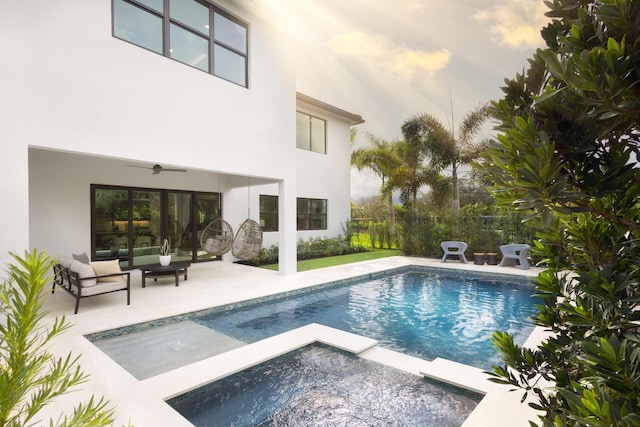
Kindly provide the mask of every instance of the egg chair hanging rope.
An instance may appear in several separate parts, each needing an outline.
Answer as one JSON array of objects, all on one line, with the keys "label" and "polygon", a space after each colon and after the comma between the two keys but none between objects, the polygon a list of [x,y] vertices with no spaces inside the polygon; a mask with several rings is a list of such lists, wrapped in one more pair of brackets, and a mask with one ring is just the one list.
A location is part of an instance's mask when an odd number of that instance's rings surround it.
[{"label": "egg chair hanging rope", "polygon": [[262,244],[263,234],[260,225],[255,221],[250,218],[250,185],[248,185],[248,192],[249,196],[248,205],[248,217],[240,226],[233,240],[232,251],[233,256],[241,260],[249,260],[255,257],[259,254]]},{"label": "egg chair hanging rope", "polygon": [[[218,218],[207,225],[203,231],[200,238],[200,245],[204,251],[211,255],[220,256],[228,252],[232,247],[234,238],[233,234],[233,230],[230,224],[221,218]],[[221,212],[221,202],[220,185],[219,183],[218,196],[218,212]]]}]

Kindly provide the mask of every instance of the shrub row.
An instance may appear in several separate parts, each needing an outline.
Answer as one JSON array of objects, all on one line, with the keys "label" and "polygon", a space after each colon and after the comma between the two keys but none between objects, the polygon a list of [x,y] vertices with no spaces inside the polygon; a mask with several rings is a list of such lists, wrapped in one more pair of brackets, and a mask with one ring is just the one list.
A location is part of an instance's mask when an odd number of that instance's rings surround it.
[{"label": "shrub row", "polygon": [[[344,237],[326,238],[310,238],[307,240],[299,239],[297,243],[297,260],[301,260],[363,252],[367,250],[362,246],[348,243]],[[274,264],[278,262],[278,251],[279,249],[277,245],[271,245],[270,247],[261,249],[258,256],[246,262],[246,264],[256,266]]]}]

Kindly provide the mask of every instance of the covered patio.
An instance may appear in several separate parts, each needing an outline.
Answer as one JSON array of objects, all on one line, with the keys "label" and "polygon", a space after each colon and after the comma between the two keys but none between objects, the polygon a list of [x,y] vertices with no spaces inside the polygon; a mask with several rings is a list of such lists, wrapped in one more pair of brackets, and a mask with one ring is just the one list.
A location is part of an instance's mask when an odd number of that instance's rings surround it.
[{"label": "covered patio", "polygon": [[[281,249],[280,272],[284,274],[295,272],[296,218],[295,188],[280,177],[272,176],[245,175],[223,170],[207,170],[188,166],[175,160],[172,164],[165,164],[161,174],[153,170],[153,162],[36,148],[30,148],[28,161],[29,185],[29,246],[48,251],[52,256],[68,256],[85,252],[93,260],[118,258],[123,269],[157,262],[158,250],[161,238],[168,237],[171,241],[175,261],[205,262],[218,259],[228,263],[236,260],[230,252],[218,257],[206,253],[200,246],[199,237],[206,225],[221,214],[236,232],[245,219],[260,220],[260,194],[275,194],[279,204],[279,231],[263,234],[263,246],[277,244]],[[101,196],[111,196],[109,207],[97,206],[98,191]],[[126,199],[115,197],[123,193]]]}]

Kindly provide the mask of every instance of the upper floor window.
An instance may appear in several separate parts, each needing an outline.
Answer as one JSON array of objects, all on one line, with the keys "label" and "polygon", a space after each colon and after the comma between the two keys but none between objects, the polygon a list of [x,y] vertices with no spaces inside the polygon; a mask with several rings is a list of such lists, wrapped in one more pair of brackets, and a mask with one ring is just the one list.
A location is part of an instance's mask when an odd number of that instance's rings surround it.
[{"label": "upper floor window", "polygon": [[326,121],[322,119],[303,113],[297,111],[296,116],[296,126],[297,148],[313,151],[320,153],[326,153]]},{"label": "upper floor window", "polygon": [[278,196],[260,195],[260,225],[263,231],[278,231]]},{"label": "upper floor window", "polygon": [[319,199],[297,198],[297,230],[327,230],[327,199]]},{"label": "upper floor window", "polygon": [[119,38],[217,76],[247,88],[248,50],[248,25],[209,3],[192,0],[113,0],[113,36]]}]

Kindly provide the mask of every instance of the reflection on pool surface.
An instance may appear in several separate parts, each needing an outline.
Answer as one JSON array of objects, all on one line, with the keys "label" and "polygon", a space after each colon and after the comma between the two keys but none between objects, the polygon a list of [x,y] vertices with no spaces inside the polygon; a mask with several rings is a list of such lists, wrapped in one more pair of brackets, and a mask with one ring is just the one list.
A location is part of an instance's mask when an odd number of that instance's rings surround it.
[{"label": "reflection on pool surface", "polygon": [[250,343],[311,323],[316,323],[354,333],[380,341],[381,346],[403,353],[429,360],[440,357],[484,369],[501,361],[489,339],[494,330],[503,330],[514,334],[516,343],[523,344],[534,327],[529,319],[535,312],[531,284],[489,279],[477,275],[473,277],[447,272],[420,272],[404,273],[356,283],[349,286],[339,286],[280,300],[254,304],[224,312],[217,312],[195,317],[194,321],[235,339]]},{"label": "reflection on pool surface", "polygon": [[196,426],[293,426],[314,425],[337,426],[460,426],[482,397],[474,393],[431,381],[354,357],[326,347],[316,345],[301,349],[170,400],[169,404]]}]

